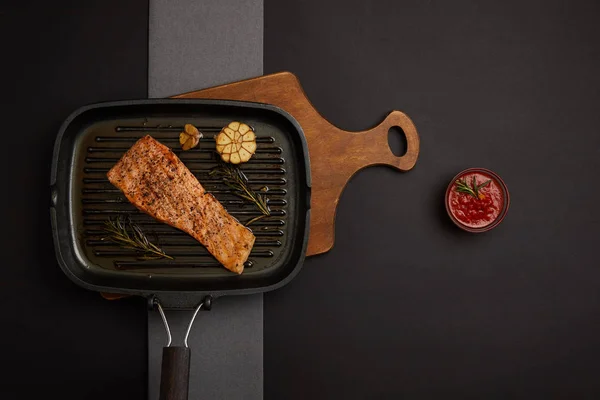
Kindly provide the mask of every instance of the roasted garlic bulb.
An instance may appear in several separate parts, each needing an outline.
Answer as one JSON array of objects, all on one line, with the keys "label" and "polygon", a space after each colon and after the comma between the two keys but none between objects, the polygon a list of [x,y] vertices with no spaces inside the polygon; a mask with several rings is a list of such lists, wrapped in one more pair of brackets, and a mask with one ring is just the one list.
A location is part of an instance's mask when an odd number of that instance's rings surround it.
[{"label": "roasted garlic bulb", "polygon": [[246,162],[252,157],[256,150],[256,137],[253,130],[246,124],[235,121],[230,123],[220,131],[216,138],[216,151],[220,154],[223,161],[235,164]]},{"label": "roasted garlic bulb", "polygon": [[180,133],[179,138],[180,144],[182,145],[182,149],[185,151],[195,147],[198,145],[199,141],[203,136],[201,132],[193,125],[189,124],[185,124],[184,131]]}]

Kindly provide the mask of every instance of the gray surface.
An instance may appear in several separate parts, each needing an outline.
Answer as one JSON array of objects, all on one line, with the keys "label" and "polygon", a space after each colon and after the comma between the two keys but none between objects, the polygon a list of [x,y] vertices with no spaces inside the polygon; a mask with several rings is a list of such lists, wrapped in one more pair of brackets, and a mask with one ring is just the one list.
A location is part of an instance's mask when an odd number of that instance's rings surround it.
[{"label": "gray surface", "polygon": [[[263,0],[180,1],[150,0],[149,39],[149,98],[163,97],[261,75],[263,55]],[[262,295],[218,299],[215,303],[212,311],[199,313],[188,342],[192,350],[192,358],[190,376],[190,399],[208,398],[215,399],[263,399],[263,306]],[[166,338],[163,325],[158,314],[153,312],[148,314],[148,389],[149,399],[158,399],[161,356]],[[190,312],[170,311],[167,316],[173,331],[175,344],[182,343],[185,327],[191,316]]]},{"label": "gray surface", "polygon": [[237,80],[261,75],[263,62],[263,0],[216,0],[204,1],[182,0],[177,1],[159,0],[150,0],[149,41],[149,97],[163,97]]},{"label": "gray surface", "polygon": [[[188,340],[188,344],[192,352],[189,399],[262,399],[263,395],[263,295],[257,295],[236,297],[226,297],[216,300],[211,312],[200,312],[196,319]],[[167,341],[164,326],[157,312],[149,312],[148,317],[149,365],[149,399],[158,399],[162,350]],[[166,314],[172,331],[173,345],[182,345],[186,328],[193,311],[167,311]]]}]

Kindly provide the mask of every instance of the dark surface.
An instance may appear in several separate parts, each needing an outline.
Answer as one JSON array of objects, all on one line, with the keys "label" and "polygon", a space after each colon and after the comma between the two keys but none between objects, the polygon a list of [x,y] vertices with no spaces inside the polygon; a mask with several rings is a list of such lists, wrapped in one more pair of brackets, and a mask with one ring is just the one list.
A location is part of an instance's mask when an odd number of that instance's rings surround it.
[{"label": "dark surface", "polygon": [[2,111],[4,191],[2,202],[4,221],[2,276],[0,280],[0,298],[3,308],[1,341],[4,347],[2,359],[5,367],[0,378],[0,399],[19,399],[48,398],[58,394],[61,399],[144,399],[146,395],[146,316],[144,299],[134,299],[113,303],[104,300],[96,293],[79,288],[62,273],[55,260],[49,217],[49,189],[52,148],[60,124],[70,112],[82,105],[105,100],[143,98],[147,96],[147,40],[148,8],[146,0],[122,1],[63,1],[48,2],[3,2],[0,6],[0,37],[2,41],[3,60],[0,66],[3,85]]},{"label": "dark surface", "polygon": [[[381,2],[311,0],[297,3],[265,1],[265,74],[287,69],[296,73],[316,108],[333,123],[347,130],[361,130],[377,124],[390,109],[401,109],[413,119],[421,136],[421,155],[414,170],[404,174],[385,168],[366,169],[353,178],[338,204],[335,248],[328,254],[308,260],[299,276],[289,286],[265,296],[265,399],[347,398],[600,398],[597,361],[600,357],[600,257],[597,247],[600,231],[597,178],[600,167],[600,73],[600,5],[593,1],[566,2],[518,1],[488,2],[391,1]],[[487,167],[500,174],[510,189],[512,205],[505,220],[493,231],[477,236],[458,231],[445,214],[442,198],[449,179],[465,167]]]},{"label": "dark surface", "polygon": [[[600,99],[599,7],[594,1],[564,2],[506,1],[484,6],[476,2],[379,2],[373,5],[356,1],[285,3],[266,1],[265,73],[287,69],[297,73],[315,107],[335,124],[354,131],[374,125],[391,109],[402,109],[414,120],[421,136],[422,154],[414,170],[404,174],[384,168],[365,169],[350,182],[338,209],[336,245],[331,253],[309,260],[292,284],[265,297],[265,399],[354,398],[598,398],[597,361],[600,355],[600,273],[597,246],[600,228],[595,172],[600,168],[600,114],[596,109]],[[5,369],[0,380],[1,398],[43,398],[59,392],[63,399],[146,399],[146,318],[143,301],[129,300],[111,303],[70,283],[55,263],[48,214],[48,182],[52,145],[61,120],[83,103],[146,96],[147,2],[61,2],[31,4],[24,2],[0,5],[0,32],[5,58],[1,68],[5,94],[2,107],[6,193],[2,201],[8,235],[4,240],[0,298],[4,307],[2,338]],[[476,237],[456,230],[445,216],[442,199],[447,181],[460,169],[472,166],[488,167],[501,174],[510,189],[512,204],[505,221],[494,231]]]}]

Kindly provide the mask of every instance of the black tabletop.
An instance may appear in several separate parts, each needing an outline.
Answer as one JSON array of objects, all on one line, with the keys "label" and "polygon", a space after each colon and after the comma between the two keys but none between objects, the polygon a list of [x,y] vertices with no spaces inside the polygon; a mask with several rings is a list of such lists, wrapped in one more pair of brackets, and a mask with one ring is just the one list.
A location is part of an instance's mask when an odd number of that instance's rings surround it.
[{"label": "black tabletop", "polygon": [[[596,248],[600,237],[597,174],[600,169],[600,77],[600,27],[596,21],[600,11],[598,2],[530,1],[475,2],[401,1],[298,2],[294,5],[275,1],[266,3],[265,72],[289,69],[298,75],[314,105],[330,121],[347,130],[363,130],[379,122],[387,111],[400,108],[414,120],[421,138],[421,155],[414,170],[404,174],[383,167],[363,170],[349,183],[338,205],[335,246],[330,253],[308,261],[301,275],[287,289],[265,296],[265,398],[575,398],[600,396],[596,364],[600,351],[600,256]],[[451,225],[443,207],[444,190],[454,174],[467,167],[488,167],[501,175],[508,186],[512,202],[506,218],[498,228],[481,235],[466,234]]]},{"label": "black tabletop", "polygon": [[[329,253],[308,259],[300,275],[285,288],[265,295],[265,399],[352,398],[594,398],[600,396],[596,362],[600,354],[600,256],[596,249],[600,234],[600,213],[596,174],[600,169],[600,113],[595,111],[600,99],[600,7],[595,1],[513,1],[494,2],[380,1],[265,1],[264,73],[289,70],[298,76],[314,106],[333,123],[347,130],[362,130],[377,124],[390,110],[399,109],[411,116],[421,137],[421,155],[414,170],[404,173],[380,166],[358,172],[344,192],[338,206],[335,247]],[[97,294],[82,290],[66,279],[55,263],[48,214],[49,165],[56,131],[67,114],[84,103],[147,97],[147,1],[73,3],[65,0],[31,6],[25,3],[0,8],[0,27],[5,57],[1,67],[7,95],[3,100],[6,233],[3,242],[4,263],[0,294],[5,314],[2,332],[6,368],[0,380],[2,398],[32,398],[37,393],[64,393],[63,399],[144,399],[146,395],[146,317],[141,300],[123,300],[119,313]],[[450,223],[443,206],[444,189],[456,172],[468,167],[487,167],[502,175],[511,193],[511,207],[505,220],[495,230],[479,235],[465,234]]]},{"label": "black tabletop", "polygon": [[3,256],[0,296],[4,313],[1,332],[4,368],[0,378],[0,397],[4,399],[39,399],[57,395],[64,399],[146,399],[147,317],[142,299],[125,300],[118,311],[96,293],[79,288],[62,273],[55,259],[50,224],[50,166],[53,146],[60,124],[73,111],[84,104],[117,99],[145,98],[147,94],[147,44],[148,4],[146,0],[122,2],[89,1],[83,2],[61,0],[32,4],[16,2],[8,8],[5,2],[0,7],[0,24],[3,55],[1,66],[4,92],[2,114],[4,187],[3,204],[5,229],[2,239]]}]

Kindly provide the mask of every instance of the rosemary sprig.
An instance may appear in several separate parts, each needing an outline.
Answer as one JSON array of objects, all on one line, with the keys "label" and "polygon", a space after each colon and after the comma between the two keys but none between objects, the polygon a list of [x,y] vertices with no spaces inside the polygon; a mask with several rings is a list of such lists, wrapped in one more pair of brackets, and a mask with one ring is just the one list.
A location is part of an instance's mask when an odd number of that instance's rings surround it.
[{"label": "rosemary sprig", "polygon": [[143,254],[139,258],[146,260],[165,258],[173,260],[173,258],[165,253],[160,247],[151,242],[139,226],[127,218],[124,222],[119,216],[115,219],[110,219],[105,222],[104,230],[108,235],[105,239],[110,240],[124,248],[131,249]]},{"label": "rosemary sprig", "polygon": [[209,171],[209,176],[220,178],[229,188],[233,190],[233,194],[241,198],[249,201],[255,204],[262,214],[262,215],[254,218],[245,224],[247,225],[272,214],[267,204],[267,200],[266,196],[251,189],[248,184],[248,178],[239,167],[225,163],[221,163]]},{"label": "rosemary sprig", "polygon": [[485,195],[479,193],[480,189],[489,185],[491,181],[491,179],[484,182],[479,185],[477,185],[475,176],[473,176],[472,181],[472,186],[469,186],[465,179],[457,179],[455,183],[456,183],[456,191],[462,193],[470,195],[477,199],[481,199],[485,198]]},{"label": "rosemary sprig", "polygon": [[247,222],[246,221],[245,226],[248,226],[255,222],[257,222],[267,216],[263,214],[264,215],[257,216],[251,219]]}]

